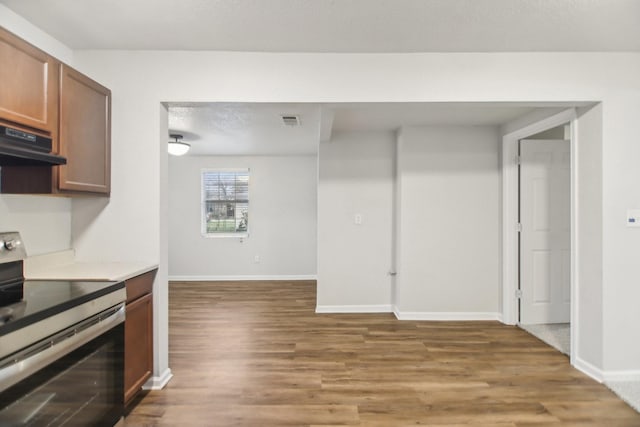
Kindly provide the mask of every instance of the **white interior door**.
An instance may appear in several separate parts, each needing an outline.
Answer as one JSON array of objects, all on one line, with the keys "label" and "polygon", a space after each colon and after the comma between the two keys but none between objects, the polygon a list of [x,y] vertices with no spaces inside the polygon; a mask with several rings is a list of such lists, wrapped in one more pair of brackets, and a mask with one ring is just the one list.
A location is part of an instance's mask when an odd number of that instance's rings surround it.
[{"label": "white interior door", "polygon": [[521,140],[520,145],[520,221],[522,228],[520,239],[520,323],[525,324],[556,323],[565,323],[570,321],[570,153],[570,142],[566,140]]}]

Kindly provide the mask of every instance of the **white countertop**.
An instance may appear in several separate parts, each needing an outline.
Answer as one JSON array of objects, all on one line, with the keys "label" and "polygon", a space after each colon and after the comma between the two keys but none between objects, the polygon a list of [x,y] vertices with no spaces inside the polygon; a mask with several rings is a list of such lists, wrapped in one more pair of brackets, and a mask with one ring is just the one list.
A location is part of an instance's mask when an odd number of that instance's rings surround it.
[{"label": "white countertop", "polygon": [[73,250],[69,250],[55,253],[29,257],[24,260],[24,275],[26,279],[35,280],[43,279],[60,280],[87,280],[120,281],[129,279],[157,268],[157,264],[142,261],[126,262],[90,262],[76,261]]}]

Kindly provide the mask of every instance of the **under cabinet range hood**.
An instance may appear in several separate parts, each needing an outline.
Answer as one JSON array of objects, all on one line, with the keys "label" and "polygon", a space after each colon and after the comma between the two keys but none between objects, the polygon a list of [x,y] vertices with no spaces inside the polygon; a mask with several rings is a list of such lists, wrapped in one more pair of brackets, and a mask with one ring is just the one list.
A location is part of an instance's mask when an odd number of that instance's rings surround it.
[{"label": "under cabinet range hood", "polygon": [[46,137],[5,126],[0,126],[0,166],[49,166],[62,165],[67,163],[66,158],[51,153],[52,147],[52,139]]}]

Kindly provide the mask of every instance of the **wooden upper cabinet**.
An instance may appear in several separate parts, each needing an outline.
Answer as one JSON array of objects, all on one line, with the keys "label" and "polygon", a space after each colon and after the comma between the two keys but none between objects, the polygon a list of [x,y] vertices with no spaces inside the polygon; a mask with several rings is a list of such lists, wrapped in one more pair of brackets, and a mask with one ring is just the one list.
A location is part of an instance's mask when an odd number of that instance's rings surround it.
[{"label": "wooden upper cabinet", "polygon": [[53,142],[53,152],[67,158],[67,164],[60,166],[4,166],[0,175],[0,186],[3,193],[18,193],[72,195],[110,195],[111,101],[110,90],[0,27],[0,123],[12,127],[50,137]]},{"label": "wooden upper cabinet", "polygon": [[68,66],[60,64],[59,112],[59,154],[67,158],[67,164],[58,167],[58,186],[60,191],[86,192],[110,194],[110,148],[111,144],[110,125],[111,95],[110,90]]},{"label": "wooden upper cabinet", "polygon": [[45,132],[55,138],[58,122],[58,61],[21,39],[0,27],[0,116],[3,120]]}]

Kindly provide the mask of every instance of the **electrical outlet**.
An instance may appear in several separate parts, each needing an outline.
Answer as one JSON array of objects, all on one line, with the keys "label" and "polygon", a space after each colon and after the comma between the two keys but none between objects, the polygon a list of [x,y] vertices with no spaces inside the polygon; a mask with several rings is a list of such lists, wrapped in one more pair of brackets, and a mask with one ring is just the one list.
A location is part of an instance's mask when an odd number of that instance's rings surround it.
[{"label": "electrical outlet", "polygon": [[359,225],[363,224],[362,223],[363,217],[362,219],[362,214],[361,214],[357,213],[359,214],[354,214],[354,224]]},{"label": "electrical outlet", "polygon": [[640,227],[640,209],[629,209],[628,211],[627,209],[627,214],[626,223],[627,227]]},{"label": "electrical outlet", "polygon": [[255,255],[254,258],[254,263],[260,263],[260,257],[259,255]]}]

